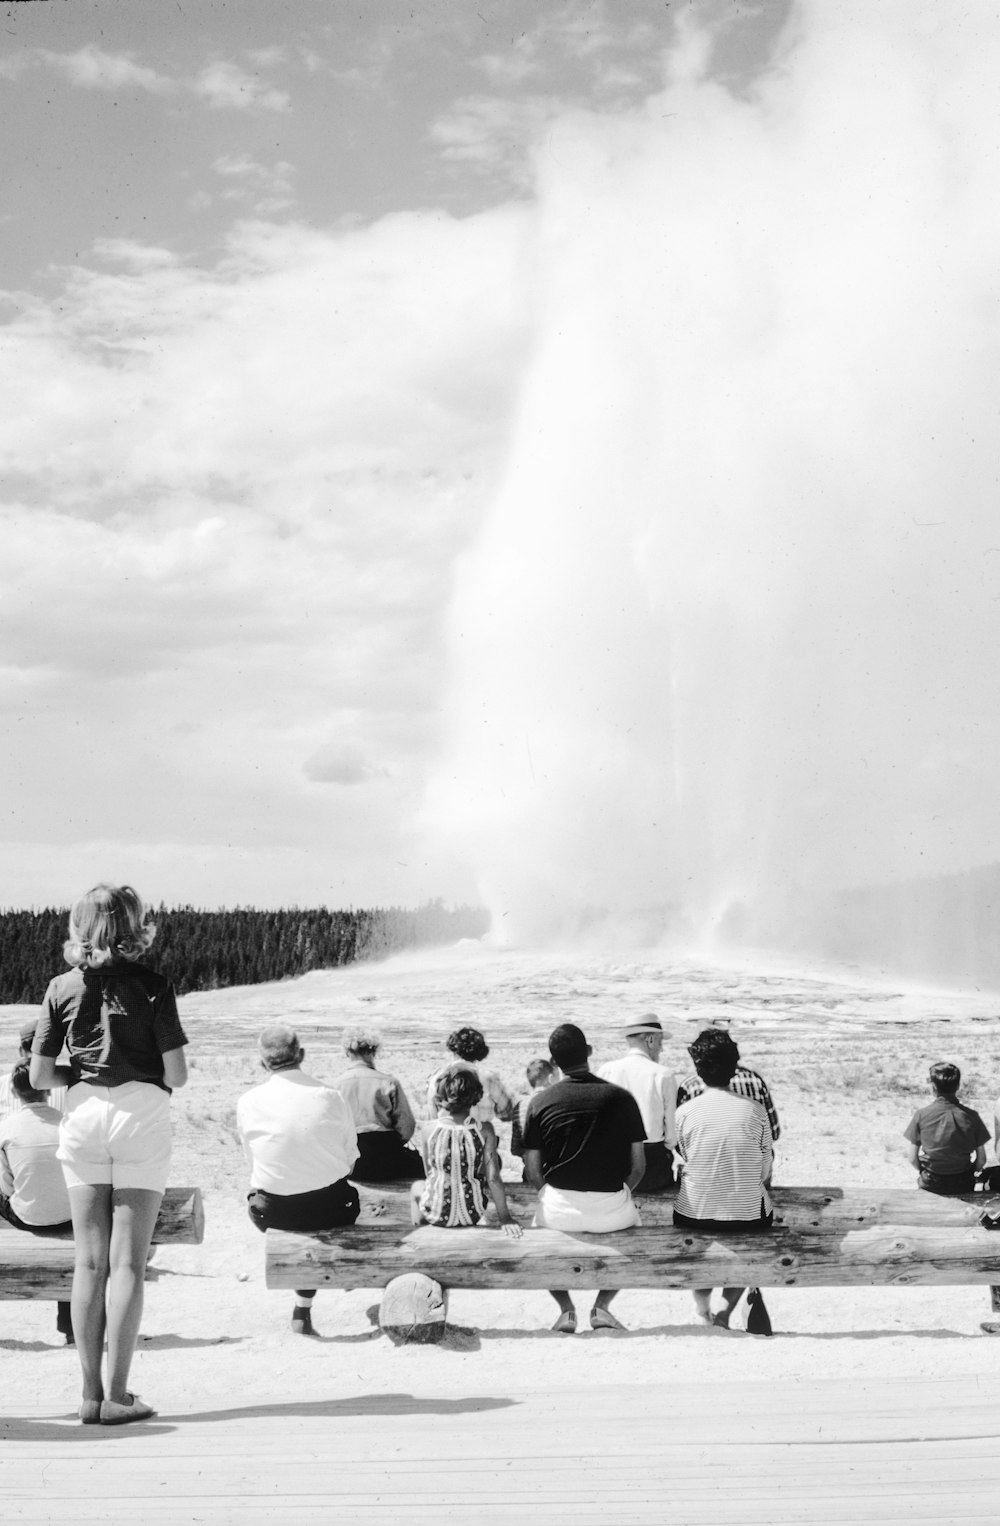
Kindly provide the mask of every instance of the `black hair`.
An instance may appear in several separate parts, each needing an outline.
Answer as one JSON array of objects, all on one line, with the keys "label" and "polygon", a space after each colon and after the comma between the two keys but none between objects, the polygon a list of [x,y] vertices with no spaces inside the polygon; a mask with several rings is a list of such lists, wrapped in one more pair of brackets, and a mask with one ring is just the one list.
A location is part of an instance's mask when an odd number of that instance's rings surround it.
[{"label": "black hair", "polygon": [[29,1060],[22,1060],[17,1063],[12,1070],[10,1076],[12,1092],[24,1102],[31,1102],[45,1099],[45,1094],[32,1087],[29,1077]]},{"label": "black hair", "polygon": [[577,1025],[567,1023],[559,1026],[551,1032],[549,1039],[549,1049],[553,1062],[564,1071],[586,1064],[589,1054],[589,1048],[585,1035]]},{"label": "black hair", "polygon": [[454,1031],[446,1040],[446,1048],[461,1060],[475,1063],[483,1060],[489,1055],[489,1047],[482,1033],[477,1029],[467,1026]]},{"label": "black hair", "polygon": [[739,1058],[738,1047],[726,1031],[718,1028],[703,1031],[688,1048],[699,1078],[709,1087],[726,1088],[736,1071]]},{"label": "black hair", "polygon": [[940,1096],[945,1096],[957,1093],[961,1080],[961,1073],[959,1067],[950,1062],[938,1062],[931,1066],[929,1075],[936,1094]]}]

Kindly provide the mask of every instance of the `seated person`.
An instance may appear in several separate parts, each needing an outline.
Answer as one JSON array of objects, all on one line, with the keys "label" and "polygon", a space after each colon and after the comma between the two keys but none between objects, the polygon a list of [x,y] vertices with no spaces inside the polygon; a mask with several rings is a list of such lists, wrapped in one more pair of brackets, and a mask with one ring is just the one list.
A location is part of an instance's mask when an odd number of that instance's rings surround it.
[{"label": "seated person", "polygon": [[[269,1228],[306,1231],[328,1229],[355,1223],[361,1208],[357,1190],[347,1179],[357,1160],[357,1138],[348,1106],[338,1091],[301,1071],[304,1051],[293,1028],[274,1023],[265,1028],[259,1038],[260,1062],[268,1078],[238,1099],[236,1127],[251,1168],[251,1190],[248,1196],[248,1215],[261,1232]],[[313,1335],[311,1313],[316,1287],[297,1289],[291,1324],[296,1334]]]},{"label": "seated person", "polygon": [[[13,1088],[12,1075],[0,1076],[0,1122],[21,1109],[24,1104]],[[20,1029],[19,1042],[18,1063],[22,1061],[30,1062],[33,1041],[38,1023],[38,1017],[34,1016]],[[67,1091],[66,1085],[62,1084],[44,1093],[45,1100],[61,1114],[65,1109]],[[57,1078],[69,1081],[68,1067],[57,1068]]]},{"label": "seated person", "polygon": [[[473,1027],[463,1027],[449,1035],[445,1045],[452,1057],[451,1063],[458,1061],[470,1066],[482,1079],[484,1091],[483,1097],[473,1110],[473,1115],[478,1122],[508,1121],[514,1116],[515,1100],[500,1077],[494,1072],[481,1072],[480,1065],[489,1055],[489,1047],[482,1033]],[[440,1071],[430,1078],[428,1089],[428,1102],[434,1110],[434,1088]]]},{"label": "seated person", "polygon": [[[29,1079],[29,1062],[25,1059],[18,1063],[10,1075],[12,1092],[19,1105],[0,1125],[0,1216],[16,1229],[38,1234],[71,1233],[72,1227],[69,1196],[61,1164],[57,1158],[61,1113],[49,1104],[47,1094],[32,1088]],[[57,1304],[57,1329],[70,1345],[74,1344],[69,1300]]]},{"label": "seated person", "polygon": [[[739,1058],[735,1042],[720,1042],[717,1029],[713,1035],[703,1034],[689,1048],[702,1086],[697,1095],[677,1109],[677,1151],[682,1163],[682,1175],[673,1217],[677,1227],[715,1235],[764,1231],[772,1228],[773,1210],[767,1186],[772,1167],[772,1134],[764,1105],[730,1089]],[[706,1323],[725,1326],[743,1291],[741,1287],[724,1287],[725,1308],[714,1318],[711,1312],[711,1288],[695,1290],[697,1315]]]},{"label": "seated person", "polygon": [[395,1077],[376,1068],[375,1062],[380,1046],[380,1038],[370,1030],[352,1029],[343,1034],[343,1047],[352,1065],[331,1083],[341,1093],[351,1112],[358,1139],[359,1158],[350,1176],[356,1181],[369,1183],[396,1180],[412,1180],[423,1177],[424,1167],[419,1151],[405,1147],[414,1134],[416,1122],[403,1087]]},{"label": "seated person", "polygon": [[[645,1171],[645,1129],[638,1105],[630,1092],[591,1073],[589,1066],[591,1047],[581,1029],[573,1024],[562,1024],[549,1035],[549,1052],[562,1078],[533,1096],[528,1107],[524,1132],[526,1181],[540,1190],[534,1226],[578,1233],[608,1233],[636,1225],[641,1221],[631,1193]],[[590,1312],[591,1329],[620,1330],[624,1328],[609,1308],[617,1290],[599,1289]],[[549,1289],[560,1310],[552,1329],[569,1336],[577,1332],[577,1314],[568,1289]]]},{"label": "seated person", "polygon": [[975,1171],[985,1164],[985,1143],[990,1139],[989,1130],[978,1113],[961,1103],[957,1096],[962,1074],[957,1066],[948,1062],[940,1062],[931,1066],[929,1075],[934,1101],[917,1110],[904,1131],[908,1158],[918,1173],[918,1186],[923,1190],[942,1195],[956,1195],[974,1191]]},{"label": "seated person", "polygon": [[668,1191],[674,1186],[672,1151],[676,1141],[675,1115],[677,1090],[677,1079],[660,1061],[664,1040],[662,1025],[653,1012],[625,1024],[624,1035],[627,1047],[625,1055],[601,1066],[596,1074],[630,1091],[638,1103],[646,1130],[644,1149],[646,1165],[643,1177],[634,1190],[638,1194],[656,1194]]},{"label": "seated person", "polygon": [[540,1057],[529,1062],[526,1068],[526,1077],[531,1090],[531,1095],[518,1099],[511,1121],[511,1138],[510,1147],[512,1155],[523,1159],[524,1153],[523,1131],[528,1106],[534,1095],[548,1087],[555,1081],[557,1074],[556,1069],[550,1060]]},{"label": "seated person", "polygon": [[483,1084],[473,1067],[456,1063],[438,1074],[433,1094],[438,1117],[421,1130],[422,1155],[426,1166],[426,1180],[413,1185],[411,1199],[411,1221],[445,1227],[478,1226],[487,1215],[486,1192],[490,1193],[504,1232],[514,1238],[521,1237],[521,1227],[511,1218],[499,1169],[495,1131],[490,1123],[477,1123],[472,1111],[483,1096]]}]

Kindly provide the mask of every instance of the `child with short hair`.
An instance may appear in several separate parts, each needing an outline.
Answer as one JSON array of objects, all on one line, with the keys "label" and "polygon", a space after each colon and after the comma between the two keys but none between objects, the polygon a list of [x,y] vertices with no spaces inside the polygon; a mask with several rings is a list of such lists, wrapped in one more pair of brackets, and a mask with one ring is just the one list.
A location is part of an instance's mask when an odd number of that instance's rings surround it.
[{"label": "child with short hair", "polygon": [[427,1173],[425,1181],[415,1182],[411,1191],[411,1217],[414,1224],[424,1223],[444,1227],[473,1227],[481,1224],[487,1213],[485,1193],[488,1189],[504,1232],[515,1239],[523,1234],[520,1225],[511,1217],[500,1173],[495,1131],[490,1123],[480,1123],[470,1114],[483,1096],[483,1082],[470,1065],[458,1063],[448,1066],[434,1078],[433,1098],[438,1118],[422,1128],[421,1149]]},{"label": "child with short hair", "polygon": [[523,1134],[527,1110],[532,1096],[552,1085],[556,1078],[556,1068],[548,1058],[539,1057],[529,1062],[526,1068],[526,1077],[531,1088],[531,1096],[518,1098],[511,1122],[511,1154],[523,1160],[524,1154]]},{"label": "child with short hair", "polygon": [[904,1132],[908,1145],[908,1158],[918,1172],[918,1186],[924,1190],[941,1195],[959,1195],[974,1191],[976,1169],[985,1163],[985,1145],[991,1135],[979,1114],[961,1102],[957,1096],[962,1074],[957,1066],[949,1062],[940,1062],[931,1066],[929,1074],[934,1101],[916,1111]]}]

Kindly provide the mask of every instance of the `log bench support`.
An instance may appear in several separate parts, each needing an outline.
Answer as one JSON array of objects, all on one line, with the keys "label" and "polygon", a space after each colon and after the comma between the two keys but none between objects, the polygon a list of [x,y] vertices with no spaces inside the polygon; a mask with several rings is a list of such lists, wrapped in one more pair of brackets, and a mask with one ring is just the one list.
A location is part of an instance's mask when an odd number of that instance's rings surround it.
[{"label": "log bench support", "polygon": [[[978,1195],[944,1199],[913,1189],[888,1190],[787,1188],[775,1190],[775,1227],[769,1235],[703,1236],[673,1226],[671,1198],[641,1199],[642,1226],[609,1234],[574,1234],[531,1228],[517,1241],[489,1228],[455,1230],[411,1225],[403,1218],[404,1201],[399,1191],[367,1192],[361,1218],[350,1228],[305,1234],[271,1230],[266,1233],[266,1285],[270,1288],[385,1288],[380,1324],[400,1338],[439,1340],[444,1329],[447,1288],[688,1289],[723,1286],[802,1287],[1000,1284],[1000,1236],[978,1226],[978,1217],[987,1207],[997,1213],[1000,1199]],[[531,1208],[523,1189],[510,1192],[514,1210]]]}]

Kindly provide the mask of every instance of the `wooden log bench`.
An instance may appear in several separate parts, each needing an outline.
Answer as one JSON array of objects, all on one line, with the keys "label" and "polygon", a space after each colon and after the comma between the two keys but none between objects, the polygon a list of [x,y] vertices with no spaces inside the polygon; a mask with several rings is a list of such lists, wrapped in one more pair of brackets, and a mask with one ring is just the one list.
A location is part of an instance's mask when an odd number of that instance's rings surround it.
[{"label": "wooden log bench", "polygon": [[[510,1239],[495,1228],[443,1229],[409,1224],[409,1186],[361,1187],[362,1214],[350,1228],[304,1234],[270,1230],[266,1234],[266,1285],[270,1288],[383,1288],[382,1327],[405,1332],[407,1318],[399,1313],[412,1305],[413,1338],[438,1339],[444,1328],[447,1289],[688,1289],[723,1286],[818,1287],[863,1285],[992,1284],[1000,1282],[1000,1235],[978,1226],[982,1211],[1000,1212],[1000,1196],[937,1197],[916,1189],[775,1187],[775,1227],[769,1234],[712,1236],[673,1227],[673,1197],[639,1197],[642,1225],[610,1234],[578,1234],[529,1228],[535,1195],[528,1187],[507,1186],[511,1210],[526,1229],[522,1239]],[[392,1287],[397,1278],[409,1279],[405,1289]]]},{"label": "wooden log bench", "polygon": [[[74,1259],[74,1241],[70,1232],[57,1236],[39,1235],[18,1230],[0,1218],[0,1300],[25,1299],[49,1299],[66,1302],[70,1296]],[[152,1239],[153,1247],[163,1244],[202,1244],[204,1237],[204,1210],[201,1190],[197,1188],[168,1188],[164,1194]]]}]

